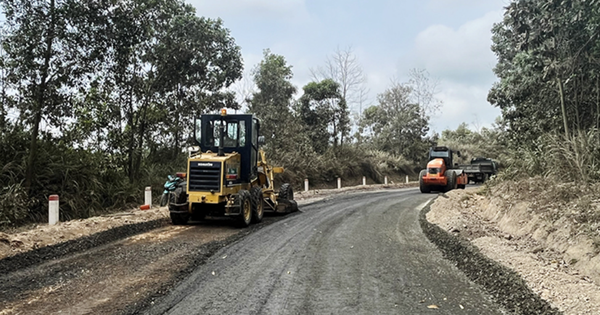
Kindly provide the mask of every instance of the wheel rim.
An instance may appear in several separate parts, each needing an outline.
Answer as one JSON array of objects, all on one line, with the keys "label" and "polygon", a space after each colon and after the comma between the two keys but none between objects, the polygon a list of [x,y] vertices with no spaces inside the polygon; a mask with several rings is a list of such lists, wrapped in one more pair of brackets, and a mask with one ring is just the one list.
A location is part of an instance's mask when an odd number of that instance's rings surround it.
[{"label": "wheel rim", "polygon": [[244,220],[247,222],[249,222],[251,218],[251,208],[250,201],[247,199],[245,199],[243,205],[243,212]]},{"label": "wheel rim", "polygon": [[262,218],[264,209],[263,208],[262,200],[258,200],[257,205],[257,216],[258,218]]}]

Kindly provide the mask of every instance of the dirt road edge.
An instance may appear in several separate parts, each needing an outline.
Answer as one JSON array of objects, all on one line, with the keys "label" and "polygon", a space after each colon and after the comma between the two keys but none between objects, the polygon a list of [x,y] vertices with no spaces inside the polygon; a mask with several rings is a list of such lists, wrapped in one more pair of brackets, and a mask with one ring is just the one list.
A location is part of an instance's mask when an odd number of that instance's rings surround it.
[{"label": "dirt road edge", "polygon": [[99,246],[113,242],[131,236],[152,230],[166,225],[170,223],[168,217],[154,220],[125,225],[117,227],[83,237],[56,244],[43,247],[4,258],[0,260],[0,273],[5,274],[50,260],[60,258],[75,253],[84,251]]},{"label": "dirt road edge", "polygon": [[422,229],[427,238],[439,248],[445,258],[455,263],[458,268],[465,273],[470,280],[480,285],[500,304],[514,314],[563,314],[528,288],[524,280],[515,272],[488,258],[480,252],[478,248],[471,244],[468,240],[453,235],[426,220],[426,215],[430,210],[430,206],[436,200],[434,199],[421,210],[419,221]]}]

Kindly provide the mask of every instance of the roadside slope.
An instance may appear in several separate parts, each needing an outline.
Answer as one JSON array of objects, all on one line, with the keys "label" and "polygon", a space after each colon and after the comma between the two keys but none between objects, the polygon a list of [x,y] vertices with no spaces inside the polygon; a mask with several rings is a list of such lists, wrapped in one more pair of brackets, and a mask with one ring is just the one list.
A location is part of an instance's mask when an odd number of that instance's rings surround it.
[{"label": "roadside slope", "polygon": [[[597,284],[599,268],[597,251],[593,245],[593,235],[583,232],[581,225],[569,216],[558,216],[553,214],[564,212],[566,207],[571,212],[575,211],[567,205],[557,202],[556,191],[553,198],[536,193],[536,184],[528,183],[509,183],[504,186],[496,187],[493,193],[488,196],[479,189],[455,190],[443,195],[435,201],[426,217],[429,222],[435,224],[458,240],[469,241],[484,255],[510,270],[514,270],[526,283],[533,292],[566,314],[600,314],[600,288]],[[540,202],[546,207],[550,204],[562,208],[558,209],[539,211]]]}]

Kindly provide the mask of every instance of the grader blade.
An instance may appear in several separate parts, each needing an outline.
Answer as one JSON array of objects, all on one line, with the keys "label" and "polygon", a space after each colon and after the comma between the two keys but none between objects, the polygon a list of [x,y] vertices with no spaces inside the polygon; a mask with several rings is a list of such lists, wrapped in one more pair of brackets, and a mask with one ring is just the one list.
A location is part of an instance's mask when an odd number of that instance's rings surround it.
[{"label": "grader blade", "polygon": [[279,199],[277,203],[276,212],[281,213],[289,213],[293,212],[298,211],[298,206],[296,201],[294,200]]}]

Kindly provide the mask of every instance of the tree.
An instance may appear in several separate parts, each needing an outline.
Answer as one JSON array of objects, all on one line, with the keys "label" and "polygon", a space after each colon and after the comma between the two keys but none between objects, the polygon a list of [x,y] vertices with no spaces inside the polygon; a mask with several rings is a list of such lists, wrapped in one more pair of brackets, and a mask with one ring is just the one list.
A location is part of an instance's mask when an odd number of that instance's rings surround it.
[{"label": "tree", "polygon": [[319,82],[325,79],[331,79],[339,84],[341,97],[352,107],[359,106],[358,113],[361,114],[362,110],[362,106],[366,100],[368,93],[368,89],[366,86],[366,77],[360,64],[351,46],[341,50],[338,46],[332,55],[327,57],[324,66],[316,69],[311,69],[314,82]]},{"label": "tree", "polygon": [[520,0],[512,2],[507,8],[502,22],[495,25],[493,29],[493,43],[492,50],[498,55],[498,63],[494,71],[501,80],[494,85],[489,94],[488,99],[492,104],[501,108],[514,143],[520,146],[534,143],[538,137],[549,132],[561,130],[567,138],[572,134],[571,130],[600,127],[600,96],[598,50],[600,43],[600,25],[597,17],[600,12],[600,2],[596,0],[590,1],[579,0],[555,1],[530,1]]},{"label": "tree", "polygon": [[250,113],[256,114],[261,121],[261,134],[265,137],[266,143],[266,147],[269,153],[282,152],[292,152],[290,146],[294,147],[290,141],[296,137],[297,130],[294,130],[294,118],[292,114],[292,103],[296,88],[291,82],[293,76],[292,67],[288,65],[284,57],[280,55],[273,54],[268,49],[263,52],[263,60],[254,68],[254,82],[258,91],[252,94],[252,98],[248,100]]},{"label": "tree", "polygon": [[[140,169],[145,157],[152,152],[154,157],[164,156],[172,160],[181,153],[181,148],[187,140],[182,134],[191,134],[193,119],[203,112],[216,110],[223,107],[239,108],[232,93],[225,90],[241,76],[242,65],[240,50],[221,21],[197,17],[194,8],[179,1],[130,0],[117,2],[105,15],[103,29],[106,36],[103,40],[105,44],[107,57],[100,73],[92,80],[92,90],[79,103],[77,123],[73,127],[73,133],[85,138],[86,132],[80,130],[82,125],[92,128],[94,140],[105,141],[94,148],[102,148],[114,156],[124,168],[130,181],[135,181],[140,175]],[[159,150],[169,150],[171,154],[157,154]],[[82,122],[96,121],[91,125]]]},{"label": "tree", "polygon": [[360,127],[365,133],[366,142],[370,144],[376,149],[401,155],[410,160],[417,163],[421,163],[428,146],[431,144],[427,136],[429,129],[427,116],[423,114],[423,110],[420,105],[410,102],[411,98],[412,88],[405,84],[399,84],[395,83],[384,92],[378,95],[378,105],[372,106],[366,109],[360,122]]},{"label": "tree", "polygon": [[94,8],[74,0],[51,0],[45,1],[18,0],[1,2],[6,21],[6,36],[3,42],[4,56],[2,66],[8,73],[6,79],[10,89],[21,99],[16,105],[22,121],[31,128],[31,135],[25,179],[25,185],[29,190],[35,177],[36,164],[41,123],[46,122],[47,126],[60,129],[63,125],[63,119],[71,114],[72,106],[70,99],[73,91],[82,86],[82,80],[93,68],[99,55],[99,49],[85,42],[87,34],[93,34],[94,21],[89,19],[92,15],[88,14]]},{"label": "tree", "polygon": [[349,113],[346,102],[341,93],[339,84],[331,79],[326,79],[320,82],[312,82],[303,87],[304,93],[299,102],[299,113],[305,127],[306,132],[312,140],[313,147],[317,153],[324,153],[332,142],[334,148],[344,143],[344,138],[348,136],[350,129]]},{"label": "tree", "polygon": [[239,110],[239,105],[235,102],[233,93],[224,91],[241,77],[242,67],[240,48],[235,43],[228,30],[224,28],[221,19],[214,20],[197,17],[193,8],[184,4],[182,12],[175,15],[159,37],[159,43],[153,53],[157,67],[157,72],[162,75],[159,94],[165,96],[169,102],[166,122],[170,122],[167,132],[174,135],[173,144],[173,157],[180,153],[182,131],[191,134],[194,118],[204,111],[213,111],[225,107]]},{"label": "tree", "polygon": [[431,79],[427,70],[414,68],[409,71],[409,80],[407,85],[411,87],[411,102],[415,104],[419,104],[422,109],[422,115],[429,117],[436,114],[443,105],[442,101],[436,98],[434,94],[438,93],[439,81]]}]

